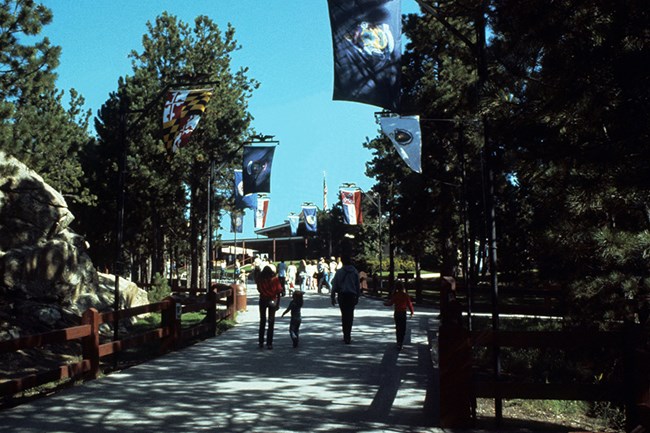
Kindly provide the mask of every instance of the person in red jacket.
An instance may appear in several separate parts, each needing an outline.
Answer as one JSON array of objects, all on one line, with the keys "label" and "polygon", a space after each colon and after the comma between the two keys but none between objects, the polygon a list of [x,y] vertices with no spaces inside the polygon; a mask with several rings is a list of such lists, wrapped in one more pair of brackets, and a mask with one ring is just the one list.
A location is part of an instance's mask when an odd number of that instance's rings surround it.
[{"label": "person in red jacket", "polygon": [[268,326],[266,342],[268,349],[272,349],[275,315],[276,311],[279,309],[281,293],[283,289],[279,279],[275,274],[271,267],[266,266],[260,273],[257,283],[257,289],[260,295],[259,300],[260,323],[259,326],[259,347],[263,349],[264,343],[264,333],[266,328],[267,318],[267,310],[268,312]]},{"label": "person in red jacket", "polygon": [[411,311],[409,316],[413,317],[414,309],[410,297],[406,291],[402,281],[396,281],[396,289],[390,299],[383,304],[387,306],[394,305],[394,318],[396,330],[397,350],[401,350],[402,348],[406,330],[407,310]]}]

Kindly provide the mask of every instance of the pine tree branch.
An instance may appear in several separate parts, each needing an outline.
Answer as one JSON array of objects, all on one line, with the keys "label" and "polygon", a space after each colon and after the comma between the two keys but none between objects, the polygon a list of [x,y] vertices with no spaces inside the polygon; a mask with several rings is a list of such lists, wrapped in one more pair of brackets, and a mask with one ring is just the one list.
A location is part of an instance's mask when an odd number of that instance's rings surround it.
[{"label": "pine tree branch", "polygon": [[429,13],[448,30],[466,44],[472,51],[476,51],[476,43],[473,42],[452,25],[444,18],[431,6],[427,4],[422,0],[415,0],[425,11]]}]

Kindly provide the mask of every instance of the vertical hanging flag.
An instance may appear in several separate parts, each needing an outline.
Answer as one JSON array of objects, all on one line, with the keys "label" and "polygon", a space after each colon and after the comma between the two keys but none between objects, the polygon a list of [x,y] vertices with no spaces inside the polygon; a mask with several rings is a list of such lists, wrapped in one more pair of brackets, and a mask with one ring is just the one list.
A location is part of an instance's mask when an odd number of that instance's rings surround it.
[{"label": "vertical hanging flag", "polygon": [[243,154],[243,195],[260,192],[270,193],[270,180],[272,163],[274,154],[275,146],[245,146]]},{"label": "vertical hanging flag", "polygon": [[380,123],[382,131],[392,142],[398,153],[410,168],[414,171],[420,173],[422,172],[421,163],[421,133],[419,121],[419,116],[401,116],[397,117],[385,116],[380,118]]},{"label": "vertical hanging flag", "polygon": [[252,209],[256,209],[257,203],[257,194],[244,195],[243,190],[243,179],[242,170],[234,169],[234,187],[235,207],[238,209],[243,209],[247,208]]},{"label": "vertical hanging flag", "polygon": [[344,223],[350,225],[359,225],[363,223],[361,204],[361,191],[358,190],[340,189],[343,211]]},{"label": "vertical hanging flag", "polygon": [[167,150],[174,152],[186,145],[192,132],[195,130],[201,117],[212,94],[212,89],[202,90],[170,90],[166,96],[163,114],[163,141]]},{"label": "vertical hanging flag", "polygon": [[349,100],[382,107],[399,113],[401,46],[401,0],[328,0],[334,55],[334,100]]},{"label": "vertical hanging flag", "polygon": [[289,225],[290,223],[291,236],[296,236],[297,234],[299,223],[299,216],[294,214],[292,214],[288,216]]},{"label": "vertical hanging flag", "polygon": [[303,217],[304,217],[306,231],[311,232],[317,232],[317,207],[313,205],[303,205],[302,208]]},{"label": "vertical hanging flag", "polygon": [[261,229],[265,227],[269,203],[269,199],[265,197],[258,197],[257,202],[257,206],[255,214],[255,229]]},{"label": "vertical hanging flag", "polygon": [[233,233],[242,233],[243,229],[243,213],[238,211],[234,211],[230,213],[231,221],[231,225],[230,232]]}]

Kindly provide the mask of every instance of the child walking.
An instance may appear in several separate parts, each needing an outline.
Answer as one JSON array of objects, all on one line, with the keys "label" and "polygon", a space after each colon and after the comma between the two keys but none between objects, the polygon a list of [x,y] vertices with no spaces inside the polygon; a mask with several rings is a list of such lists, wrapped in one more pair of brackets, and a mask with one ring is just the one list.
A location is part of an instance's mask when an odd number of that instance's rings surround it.
[{"label": "child walking", "polygon": [[293,342],[293,348],[297,347],[299,342],[299,330],[301,323],[301,309],[303,305],[303,292],[297,290],[293,292],[292,299],[289,304],[286,310],[282,314],[283,318],[290,310],[291,316],[289,330],[290,335]]},{"label": "child walking", "polygon": [[396,330],[397,350],[401,350],[402,348],[406,330],[406,320],[407,308],[410,312],[410,316],[413,317],[414,309],[410,297],[406,292],[404,285],[401,281],[396,281],[396,289],[391,298],[383,304],[387,306],[394,305],[394,318]]}]

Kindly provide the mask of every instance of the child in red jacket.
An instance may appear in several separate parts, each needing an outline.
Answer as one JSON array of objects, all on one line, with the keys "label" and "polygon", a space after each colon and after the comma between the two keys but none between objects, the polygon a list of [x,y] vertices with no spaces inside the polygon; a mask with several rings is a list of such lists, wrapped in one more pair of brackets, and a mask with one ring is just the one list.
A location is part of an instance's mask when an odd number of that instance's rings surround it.
[{"label": "child in red jacket", "polygon": [[406,319],[407,310],[411,311],[409,316],[413,317],[414,309],[410,297],[406,292],[404,285],[401,281],[397,281],[395,291],[390,299],[383,304],[387,306],[394,305],[394,317],[396,330],[397,350],[401,350],[406,331]]}]

